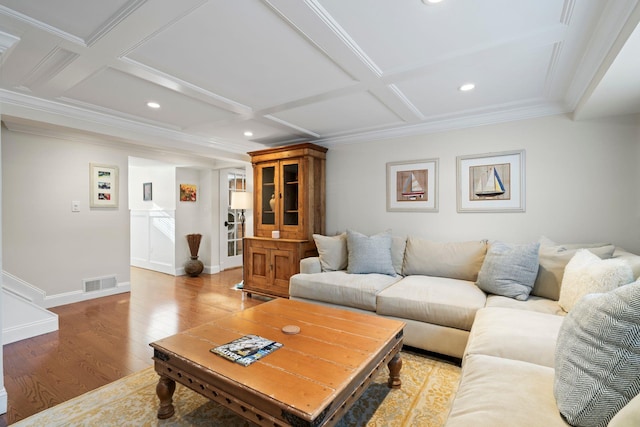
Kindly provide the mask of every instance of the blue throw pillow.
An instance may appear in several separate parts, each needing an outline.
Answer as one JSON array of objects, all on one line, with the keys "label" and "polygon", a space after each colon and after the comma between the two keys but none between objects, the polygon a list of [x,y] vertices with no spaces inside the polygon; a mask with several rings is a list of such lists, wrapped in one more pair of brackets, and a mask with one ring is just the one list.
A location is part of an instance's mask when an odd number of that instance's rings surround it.
[{"label": "blue throw pillow", "polygon": [[517,300],[527,300],[533,287],[537,276],[539,264],[538,257],[540,244],[536,242],[527,244],[509,244],[501,242],[495,242],[490,245],[481,268],[478,274],[476,285],[485,292],[513,298]]},{"label": "blue throw pillow", "polygon": [[371,236],[367,236],[352,230],[347,230],[347,244],[348,258],[347,273],[377,273],[395,276],[396,272],[393,266],[391,253],[392,239],[390,232],[385,232]]},{"label": "blue throw pillow", "polygon": [[560,412],[570,425],[585,427],[606,426],[619,410],[640,393],[640,282],[634,282],[606,293],[586,295],[580,299],[566,317],[559,331],[556,347],[555,362],[554,395]]}]

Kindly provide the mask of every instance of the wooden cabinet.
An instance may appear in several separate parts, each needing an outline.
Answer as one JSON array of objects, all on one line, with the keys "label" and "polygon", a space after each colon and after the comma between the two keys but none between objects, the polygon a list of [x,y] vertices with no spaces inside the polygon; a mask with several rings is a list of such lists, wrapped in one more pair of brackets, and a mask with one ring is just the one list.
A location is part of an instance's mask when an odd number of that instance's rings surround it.
[{"label": "wooden cabinet", "polygon": [[[291,276],[299,272],[299,263],[301,258],[317,255],[312,235],[325,233],[325,168],[326,148],[309,143],[300,144],[257,151],[248,153],[251,157],[254,171],[254,238],[244,238],[244,292],[284,297],[288,297],[288,281]],[[271,238],[274,231],[279,232],[279,239]]]},{"label": "wooden cabinet", "polygon": [[289,297],[289,280],[292,275],[298,273],[300,260],[306,257],[317,254],[313,240],[303,240],[278,239],[255,237],[246,237],[244,241],[244,291],[250,294],[254,293],[268,296]]}]

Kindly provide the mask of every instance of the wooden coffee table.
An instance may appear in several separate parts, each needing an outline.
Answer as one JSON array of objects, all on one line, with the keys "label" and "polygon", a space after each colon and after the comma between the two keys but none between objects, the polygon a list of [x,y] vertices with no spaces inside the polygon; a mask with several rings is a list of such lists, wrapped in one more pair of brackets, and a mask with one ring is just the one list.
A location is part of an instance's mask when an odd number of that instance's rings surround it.
[{"label": "wooden coffee table", "polygon": [[[390,373],[388,383],[391,388],[400,388],[401,350],[404,322],[285,299],[277,299],[149,344],[154,348],[155,369],[160,376],[156,390],[160,401],[157,417],[163,419],[173,416],[174,410],[172,397],[177,382],[232,410],[239,415],[260,426],[322,426],[335,424],[361,395],[379,371],[388,365]],[[282,343],[283,347],[246,367],[211,353],[210,349],[247,334],[256,334]],[[293,335],[284,334],[280,329],[288,324],[300,327],[300,333]]]}]

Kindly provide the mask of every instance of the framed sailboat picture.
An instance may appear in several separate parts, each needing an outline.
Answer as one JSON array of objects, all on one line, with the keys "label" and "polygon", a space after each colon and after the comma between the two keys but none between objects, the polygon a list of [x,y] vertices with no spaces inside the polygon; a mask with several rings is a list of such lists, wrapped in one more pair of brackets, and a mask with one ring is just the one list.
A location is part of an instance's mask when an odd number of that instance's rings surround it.
[{"label": "framed sailboat picture", "polygon": [[457,212],[525,212],[525,150],[513,151],[475,155],[457,156]]},{"label": "framed sailboat picture", "polygon": [[438,212],[438,159],[421,160],[400,162],[391,162],[386,164],[387,172],[387,211],[413,211]]}]

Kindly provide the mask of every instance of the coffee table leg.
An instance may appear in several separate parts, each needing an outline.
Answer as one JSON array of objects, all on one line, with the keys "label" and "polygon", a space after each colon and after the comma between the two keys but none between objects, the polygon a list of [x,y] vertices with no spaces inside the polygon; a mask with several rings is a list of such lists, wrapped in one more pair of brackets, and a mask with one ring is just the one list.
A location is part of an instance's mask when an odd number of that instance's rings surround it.
[{"label": "coffee table leg", "polygon": [[172,417],[174,414],[174,407],[172,403],[172,397],[174,393],[176,386],[175,381],[161,375],[159,381],[156,387],[156,392],[158,397],[160,401],[160,405],[158,409],[157,416],[160,419],[166,419]]},{"label": "coffee table leg", "polygon": [[400,388],[402,383],[400,376],[400,372],[402,365],[402,360],[399,352],[388,362],[389,374],[388,386],[391,388]]}]

